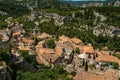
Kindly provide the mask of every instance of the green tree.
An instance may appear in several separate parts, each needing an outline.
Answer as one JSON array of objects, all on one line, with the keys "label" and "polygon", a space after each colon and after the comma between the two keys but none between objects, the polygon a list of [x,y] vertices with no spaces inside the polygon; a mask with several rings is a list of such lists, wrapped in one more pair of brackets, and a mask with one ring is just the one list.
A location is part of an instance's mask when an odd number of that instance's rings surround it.
[{"label": "green tree", "polygon": [[75,49],[75,53],[80,54],[80,49],[78,47]]},{"label": "green tree", "polygon": [[120,54],[113,54],[113,56],[118,57],[116,58],[120,59]]},{"label": "green tree", "polygon": [[34,43],[35,47],[38,43],[38,40],[35,36]]},{"label": "green tree", "polygon": [[71,74],[73,76],[77,75],[76,74],[76,72],[72,71]]},{"label": "green tree", "polygon": [[67,79],[68,72],[67,74],[66,70],[65,72],[61,66],[60,67],[52,69],[50,68],[44,68],[40,67],[40,69],[39,69],[34,72],[28,72],[18,71],[17,74],[17,80],[73,80],[71,79]]},{"label": "green tree", "polygon": [[22,51],[20,55],[25,59],[28,63],[33,64],[35,63],[35,56],[34,55],[30,55],[28,51]]},{"label": "green tree", "polygon": [[85,66],[84,70],[85,68],[85,71],[88,71],[88,62],[86,60]]},{"label": "green tree", "polygon": [[54,43],[54,39],[50,39],[46,41],[46,44],[48,48],[54,49],[56,46],[55,41]]},{"label": "green tree", "polygon": [[0,48],[0,56],[1,60],[5,61],[8,65],[11,61],[11,58],[10,54],[7,53],[7,49]]}]

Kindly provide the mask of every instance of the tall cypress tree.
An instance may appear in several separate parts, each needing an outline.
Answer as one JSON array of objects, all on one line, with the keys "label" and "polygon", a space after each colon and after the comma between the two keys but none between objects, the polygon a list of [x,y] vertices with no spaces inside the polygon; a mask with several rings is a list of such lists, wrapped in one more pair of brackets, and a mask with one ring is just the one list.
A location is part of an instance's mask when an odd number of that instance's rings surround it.
[{"label": "tall cypress tree", "polygon": [[86,60],[85,66],[84,70],[85,68],[85,71],[88,71],[88,62]]}]

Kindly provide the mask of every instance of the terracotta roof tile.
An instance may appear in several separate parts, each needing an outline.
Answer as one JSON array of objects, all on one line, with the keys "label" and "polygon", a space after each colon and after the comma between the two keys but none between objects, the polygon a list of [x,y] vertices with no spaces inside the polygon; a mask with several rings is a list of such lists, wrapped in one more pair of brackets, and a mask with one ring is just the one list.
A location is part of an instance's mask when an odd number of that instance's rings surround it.
[{"label": "terracotta roof tile", "polygon": [[59,56],[61,56],[63,52],[63,48],[57,45],[55,49],[56,52],[55,53]]},{"label": "terracotta roof tile", "polygon": [[52,36],[46,33],[43,33],[36,38],[39,38],[43,39],[48,38],[52,38]]},{"label": "terracotta roof tile", "polygon": [[44,64],[42,60],[40,60],[40,59],[37,55],[36,58],[37,63],[42,64]]},{"label": "terracotta roof tile", "polygon": [[63,43],[63,42],[70,41],[70,38],[66,36],[63,35],[59,37],[59,41]]},{"label": "terracotta roof tile", "polygon": [[105,73],[104,75],[104,79],[107,80],[119,80],[117,78],[116,71],[108,69]]},{"label": "terracotta roof tile", "polygon": [[19,41],[19,46],[17,47],[21,50],[23,50],[28,51],[32,49],[29,48],[24,46],[24,43],[20,42]]},{"label": "terracotta roof tile", "polygon": [[82,71],[78,71],[77,75],[73,78],[76,80],[118,80],[118,76],[116,76],[116,71],[110,70],[108,69],[107,71],[100,73],[95,73]]},{"label": "terracotta roof tile", "polygon": [[35,41],[30,39],[24,38],[22,38],[22,40],[23,42],[32,43]]},{"label": "terracotta roof tile", "polygon": [[51,54],[52,52],[52,54],[56,52],[52,49],[46,48],[40,48],[39,50],[39,54],[43,55],[44,54],[48,53]]},{"label": "terracotta roof tile", "polygon": [[99,74],[92,73],[81,71],[80,70],[74,78],[76,80],[104,80],[103,77],[103,75],[99,75]]},{"label": "terracotta roof tile", "polygon": [[55,54],[54,54],[47,53],[42,55],[47,61],[51,62],[55,62],[56,60],[59,56]]},{"label": "terracotta roof tile", "polygon": [[94,51],[93,46],[83,46],[83,52],[87,53],[91,53],[94,54]]},{"label": "terracotta roof tile", "polygon": [[36,47],[43,47],[43,45],[45,41],[42,41],[38,42],[38,43]]},{"label": "terracotta roof tile", "polygon": [[21,32],[15,32],[14,31],[13,36],[20,35],[21,35]]},{"label": "terracotta roof tile", "polygon": [[103,61],[110,62],[114,62],[119,63],[119,59],[113,56],[105,55],[99,55],[96,59],[96,61]]},{"label": "terracotta roof tile", "polygon": [[71,38],[71,41],[76,44],[79,44],[83,42],[79,39],[77,38]]}]

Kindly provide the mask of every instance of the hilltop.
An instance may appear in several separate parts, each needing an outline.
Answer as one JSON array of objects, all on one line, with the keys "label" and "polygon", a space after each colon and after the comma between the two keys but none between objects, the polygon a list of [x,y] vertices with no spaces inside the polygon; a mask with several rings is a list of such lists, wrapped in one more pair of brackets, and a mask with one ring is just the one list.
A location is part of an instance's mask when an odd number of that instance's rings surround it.
[{"label": "hilltop", "polygon": [[[22,80],[58,80],[62,80],[85,79],[90,78],[88,79],[93,79],[98,77],[102,79],[106,79],[110,80],[113,79],[118,80],[120,71],[119,72],[120,66],[120,8],[120,1],[116,1],[108,4],[109,5],[104,5],[100,2],[80,5],[74,5],[66,2],[62,2],[55,0],[1,0],[0,3],[0,75],[1,73],[0,79]],[[89,75],[86,77],[83,75]]]}]

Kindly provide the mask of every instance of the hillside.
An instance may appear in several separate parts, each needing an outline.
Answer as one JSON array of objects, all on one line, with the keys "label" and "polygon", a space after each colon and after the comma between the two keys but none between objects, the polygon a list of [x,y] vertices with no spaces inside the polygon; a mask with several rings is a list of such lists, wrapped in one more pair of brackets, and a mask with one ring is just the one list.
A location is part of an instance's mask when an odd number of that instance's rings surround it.
[{"label": "hillside", "polygon": [[[39,0],[37,5],[35,4],[30,3],[28,0],[24,0],[19,3],[23,3],[21,4],[18,5],[18,2],[15,1],[13,5],[12,6],[11,2],[4,2],[4,1],[0,3],[3,6],[0,6],[0,10],[8,14],[6,17],[11,16],[15,16],[12,21],[19,21],[19,22],[24,24],[26,30],[29,32],[29,30],[27,29],[31,28],[33,29],[35,25],[34,24],[36,21],[40,23],[39,27],[41,31],[42,32],[46,32],[50,34],[56,35],[56,37],[60,36],[60,35],[64,34],[70,37],[74,37],[75,36],[83,40],[86,44],[91,43],[93,44],[95,48],[100,48],[106,46],[107,46],[112,50],[114,49],[119,50],[119,48],[116,44],[119,44],[119,41],[115,42],[113,42],[114,40],[114,38],[110,38],[115,36],[116,35],[119,36],[120,20],[120,12],[119,7],[110,6],[96,7],[88,7],[84,8],[73,6],[67,3],[59,2],[55,0],[54,1],[48,0],[42,1],[44,0]],[[47,17],[37,18],[39,17],[39,11],[41,15],[42,14],[48,15],[40,12],[45,12],[51,15],[51,14],[54,15],[53,13],[55,13],[57,19],[52,18],[54,17],[48,18]],[[1,24],[1,28],[5,26],[6,24],[4,21],[5,17],[4,14],[1,18],[1,22],[5,23],[3,24]],[[37,12],[35,13],[30,13],[29,7],[31,7]],[[105,41],[96,40],[96,38],[99,39],[105,38]],[[41,20],[45,20],[46,21],[40,24]],[[29,6],[28,7],[24,4],[29,4]],[[34,18],[33,19],[31,22],[30,18]],[[36,3],[34,0],[32,1],[35,3]],[[47,18],[48,20],[48,22],[46,22]],[[10,7],[6,6],[9,5]],[[36,16],[31,16],[34,15]],[[111,43],[112,43],[114,44],[110,44]],[[37,13],[38,15],[36,15]],[[119,38],[117,39],[119,40]],[[25,7],[27,8],[24,8]]]},{"label": "hillside", "polygon": [[[86,67],[88,67],[92,70],[96,69],[97,62],[94,65],[88,66],[89,63],[99,57],[106,61],[106,64],[100,65],[102,70],[104,65],[106,70],[109,67],[116,69],[119,69],[120,49],[120,10],[119,1],[111,2],[104,2],[108,5],[101,5],[104,4],[100,2],[90,3],[86,3],[84,2],[81,4],[86,6],[74,5],[68,2],[62,2],[55,0],[0,0],[0,68],[2,64],[4,67],[1,73],[5,75],[0,76],[0,79],[6,76],[6,80],[73,80],[73,78],[76,74],[78,68],[83,70],[84,66],[86,71],[87,71]],[[86,53],[82,55],[85,58],[79,58],[80,53]],[[84,61],[88,55],[89,59]],[[57,62],[63,65],[58,66]],[[43,64],[49,65],[50,66],[40,65]],[[66,60],[69,56],[70,60]],[[65,70],[72,71],[71,73]],[[82,65],[78,63],[84,64]]]}]

